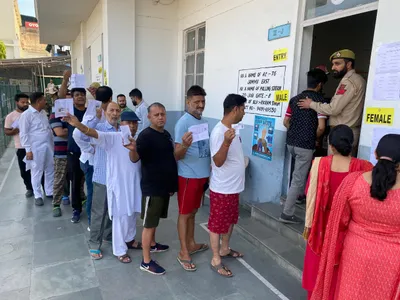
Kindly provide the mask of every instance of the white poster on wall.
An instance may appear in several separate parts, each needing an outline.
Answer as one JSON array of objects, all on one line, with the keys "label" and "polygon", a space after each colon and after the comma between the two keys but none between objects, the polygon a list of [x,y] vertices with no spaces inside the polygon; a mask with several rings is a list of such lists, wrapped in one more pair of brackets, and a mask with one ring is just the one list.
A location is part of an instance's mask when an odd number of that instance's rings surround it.
[{"label": "white poster on wall", "polygon": [[375,75],[373,89],[373,96],[374,100],[400,100],[400,41],[395,43],[384,44],[379,47],[377,51],[376,58],[376,62]]},{"label": "white poster on wall", "polygon": [[378,144],[381,138],[388,134],[400,134],[400,129],[388,128],[374,128],[373,131],[372,143],[371,148],[370,158],[370,162],[375,165],[377,162],[375,155],[375,151]]},{"label": "white poster on wall", "polygon": [[239,94],[247,98],[245,112],[249,114],[253,114],[276,117],[282,117],[282,102],[274,102],[274,95],[276,91],[284,90],[286,66],[274,66],[272,67],[266,67],[254,69],[247,69],[239,70],[238,87],[238,94]]}]

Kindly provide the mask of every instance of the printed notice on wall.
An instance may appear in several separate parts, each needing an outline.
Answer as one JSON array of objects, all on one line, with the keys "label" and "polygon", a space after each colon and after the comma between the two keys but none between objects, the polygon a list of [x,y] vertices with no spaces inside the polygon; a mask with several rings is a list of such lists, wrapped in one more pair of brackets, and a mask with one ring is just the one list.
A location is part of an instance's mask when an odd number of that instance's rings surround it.
[{"label": "printed notice on wall", "polygon": [[375,151],[377,146],[379,142],[382,137],[388,134],[400,134],[400,129],[388,128],[384,128],[380,127],[382,128],[374,128],[373,131],[372,142],[370,156],[370,162],[375,165],[377,162],[375,155]]},{"label": "printed notice on wall", "polygon": [[400,42],[384,44],[378,48],[376,56],[376,65],[374,82],[373,91],[373,96],[374,100],[400,100]]},{"label": "printed notice on wall", "polygon": [[268,161],[272,161],[272,156],[273,142],[275,127],[275,120],[276,119],[262,116],[255,116],[253,137],[252,142],[252,155],[268,160]]},{"label": "printed notice on wall", "polygon": [[238,89],[238,94],[242,95],[248,99],[245,106],[245,112],[251,114],[255,114],[267,116],[280,117],[282,114],[282,102],[275,102],[274,96],[276,91],[280,91],[284,90],[285,75],[286,67],[284,66],[275,66],[273,67],[267,67],[255,69],[249,69],[239,70]]},{"label": "printed notice on wall", "polygon": [[394,121],[394,108],[383,108],[367,107],[366,109],[366,113],[365,122],[368,124],[381,125],[392,126]]}]

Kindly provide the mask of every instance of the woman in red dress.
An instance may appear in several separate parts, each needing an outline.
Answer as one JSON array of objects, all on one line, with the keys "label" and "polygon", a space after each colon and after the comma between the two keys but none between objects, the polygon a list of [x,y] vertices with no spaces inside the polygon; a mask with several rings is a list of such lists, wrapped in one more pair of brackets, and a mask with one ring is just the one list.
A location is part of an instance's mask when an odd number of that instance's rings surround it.
[{"label": "woman in red dress", "polygon": [[[358,172],[348,175],[338,189],[333,202],[330,216],[325,235],[316,284],[312,296],[312,300],[327,300],[331,298],[334,290],[334,299],[375,300],[400,300],[400,135],[388,134],[381,139],[376,150],[377,163],[371,172]],[[335,265],[339,264],[336,284],[334,281]]]},{"label": "woman in red dress", "polygon": [[[329,136],[329,144],[332,150],[333,155],[321,158],[316,158],[313,163],[306,192],[307,196],[307,206],[304,236],[307,241],[303,275],[303,288],[308,291],[308,299],[310,299],[314,288],[317,276],[320,258],[324,241],[325,233],[331,210],[333,198],[337,189],[348,174],[359,171],[368,171],[372,169],[372,164],[367,161],[351,157],[352,147],[354,140],[353,132],[347,125],[340,125],[333,128]],[[332,281],[336,280],[337,271],[336,273]]]}]

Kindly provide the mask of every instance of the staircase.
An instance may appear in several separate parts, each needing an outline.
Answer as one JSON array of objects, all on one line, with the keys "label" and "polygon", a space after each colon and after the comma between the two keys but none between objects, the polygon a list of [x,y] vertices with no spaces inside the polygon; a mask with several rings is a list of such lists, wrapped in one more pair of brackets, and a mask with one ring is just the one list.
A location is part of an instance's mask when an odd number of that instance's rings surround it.
[{"label": "staircase", "polygon": [[[242,206],[252,214],[242,214],[235,229],[240,235],[269,256],[291,275],[301,282],[304,259],[305,242],[302,236],[304,224],[284,224],[278,221],[281,213],[281,205],[273,203],[260,203],[256,204],[246,204]],[[304,220],[305,218],[305,205],[296,205],[296,210],[295,215]]]}]

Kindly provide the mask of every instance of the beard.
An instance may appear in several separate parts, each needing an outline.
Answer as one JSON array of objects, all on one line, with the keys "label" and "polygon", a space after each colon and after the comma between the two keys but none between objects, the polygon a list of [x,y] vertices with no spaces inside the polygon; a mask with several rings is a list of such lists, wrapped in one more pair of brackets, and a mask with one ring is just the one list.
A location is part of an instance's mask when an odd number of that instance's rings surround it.
[{"label": "beard", "polygon": [[126,104],[120,104],[120,106],[119,104],[120,108],[123,108],[121,109],[126,108]]},{"label": "beard", "polygon": [[22,111],[23,111],[27,110],[29,106],[21,106],[17,105],[17,108]]},{"label": "beard", "polygon": [[339,71],[334,71],[333,73],[333,77],[336,79],[340,79],[344,77],[346,75],[347,71],[348,70],[344,69],[342,70],[338,72]]}]

